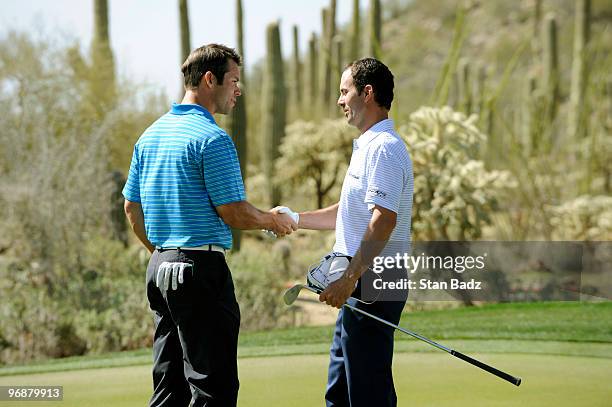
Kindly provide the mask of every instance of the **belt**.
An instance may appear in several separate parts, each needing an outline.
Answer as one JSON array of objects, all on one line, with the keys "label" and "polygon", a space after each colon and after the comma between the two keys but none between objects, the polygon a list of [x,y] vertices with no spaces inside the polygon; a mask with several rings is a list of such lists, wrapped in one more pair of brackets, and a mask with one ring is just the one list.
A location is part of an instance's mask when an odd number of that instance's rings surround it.
[{"label": "belt", "polygon": [[161,250],[190,250],[209,251],[213,251],[222,253],[225,255],[227,250],[221,246],[216,245],[212,244],[208,244],[204,245],[195,247],[163,247],[165,248],[160,247],[156,247],[156,249]]}]

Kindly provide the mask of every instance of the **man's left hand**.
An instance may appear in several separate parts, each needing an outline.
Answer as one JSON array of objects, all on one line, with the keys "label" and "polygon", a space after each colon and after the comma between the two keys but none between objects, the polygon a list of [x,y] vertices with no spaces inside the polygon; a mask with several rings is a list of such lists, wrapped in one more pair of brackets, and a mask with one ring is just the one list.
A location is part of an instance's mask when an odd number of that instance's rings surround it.
[{"label": "man's left hand", "polygon": [[351,279],[345,276],[328,285],[326,289],[319,295],[319,301],[324,302],[333,307],[340,309],[354,291],[356,283]]}]

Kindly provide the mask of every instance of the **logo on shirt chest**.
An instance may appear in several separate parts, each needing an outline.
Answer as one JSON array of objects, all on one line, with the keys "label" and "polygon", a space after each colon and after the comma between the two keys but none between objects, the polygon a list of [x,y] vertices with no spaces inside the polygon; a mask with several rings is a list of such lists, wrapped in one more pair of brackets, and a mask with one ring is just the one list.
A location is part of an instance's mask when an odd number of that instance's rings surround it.
[{"label": "logo on shirt chest", "polygon": [[377,189],[371,188],[372,189],[368,189],[368,195],[373,196],[375,196],[381,198],[386,198],[387,194],[386,192],[381,191]]}]

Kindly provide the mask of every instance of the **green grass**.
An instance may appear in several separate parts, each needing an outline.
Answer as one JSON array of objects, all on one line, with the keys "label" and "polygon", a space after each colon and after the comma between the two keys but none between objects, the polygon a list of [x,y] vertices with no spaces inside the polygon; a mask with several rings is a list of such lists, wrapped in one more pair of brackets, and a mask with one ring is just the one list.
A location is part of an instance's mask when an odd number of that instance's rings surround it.
[{"label": "green grass", "polygon": [[488,305],[483,307],[461,308],[452,311],[427,313],[405,314],[402,319],[402,323],[423,331],[427,330],[429,335],[439,338],[463,338],[513,339],[556,341],[612,343],[612,302],[584,303],[560,302],[562,303],[521,303]]},{"label": "green grass", "polygon": [[[608,406],[612,394],[609,379],[612,368],[612,360],[562,356],[498,354],[476,353],[475,357],[523,378],[523,384],[518,388],[446,354],[441,353],[399,353],[394,358],[394,374],[399,406],[434,406],[441,407],[474,406],[591,406]],[[326,355],[299,355],[279,357],[248,358],[239,360],[241,387],[239,398],[239,407],[267,407],[284,406],[301,407],[321,405],[325,386],[327,359]],[[13,403],[16,407],[28,405],[74,407],[78,406],[99,407],[107,406],[120,407],[145,405],[151,393],[150,365],[26,375],[0,378],[0,385],[54,384],[64,386],[64,402]],[[2,402],[3,407],[12,403]]]},{"label": "green grass", "polygon": [[[395,381],[400,406],[574,406],[578,405],[607,406],[612,396],[609,378],[612,373],[612,302],[596,303],[551,303],[503,304],[450,310],[414,312],[403,315],[402,325],[523,379],[523,384],[517,388],[460,360],[402,334],[397,335],[394,369]],[[322,404],[331,326],[298,328],[265,332],[243,333],[240,340],[239,361],[241,385],[239,407],[282,406],[289,405],[298,407]],[[63,385],[65,394],[63,403],[19,402],[17,406],[122,406],[145,405],[151,393],[151,353],[149,348],[137,351],[69,358],[21,366],[4,367],[0,369],[0,385]],[[2,406],[16,404],[2,401]]]},{"label": "green grass", "polygon": [[[423,311],[403,314],[400,325],[434,339],[513,339],[556,341],[593,342],[612,343],[612,302],[588,303],[564,302],[566,303],[525,303],[488,305],[480,307],[461,308],[449,310]],[[306,344],[330,341],[332,331],[327,327],[305,327],[307,328],[279,330],[243,334],[240,342],[241,346],[272,346]],[[412,340],[407,335],[397,333],[396,340]]]},{"label": "green grass", "polygon": [[[449,310],[412,312],[403,315],[401,325],[457,350],[466,353],[474,352],[564,355],[612,359],[612,302],[590,303],[568,303],[542,303],[500,304]],[[332,332],[331,326],[319,327],[306,327],[260,332],[245,332],[240,335],[239,354],[241,359],[256,357],[320,354],[327,354]],[[19,366],[7,366],[0,368],[0,376],[84,369],[141,365],[151,365],[151,352],[149,348],[135,351],[59,359]],[[396,337],[396,352],[439,352],[435,348],[397,332]]]}]

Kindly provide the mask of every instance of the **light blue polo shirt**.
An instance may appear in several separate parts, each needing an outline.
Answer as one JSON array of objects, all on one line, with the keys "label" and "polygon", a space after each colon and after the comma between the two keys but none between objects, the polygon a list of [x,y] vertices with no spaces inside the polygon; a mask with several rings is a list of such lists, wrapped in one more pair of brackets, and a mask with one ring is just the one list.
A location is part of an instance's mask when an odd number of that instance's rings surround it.
[{"label": "light blue polo shirt", "polygon": [[245,200],[244,187],[235,146],[226,132],[217,125],[212,115],[204,107],[188,104],[173,104],[171,110],[156,121],[143,133],[135,145],[127,182],[123,190],[124,197],[129,201],[142,203],[147,237],[152,244],[163,248],[180,247],[194,247],[210,243],[231,249],[232,241],[231,231],[215,211],[216,206]]},{"label": "light blue polo shirt", "polygon": [[409,253],[411,237],[411,216],[413,196],[413,180],[412,163],[405,143],[394,130],[392,120],[386,119],[375,124],[354,141],[352,157],[342,187],[336,221],[336,242],[333,250],[353,257],[361,245],[364,234],[371,219],[374,204],[397,213],[396,225],[386,246],[379,256],[394,256],[398,254]]}]

